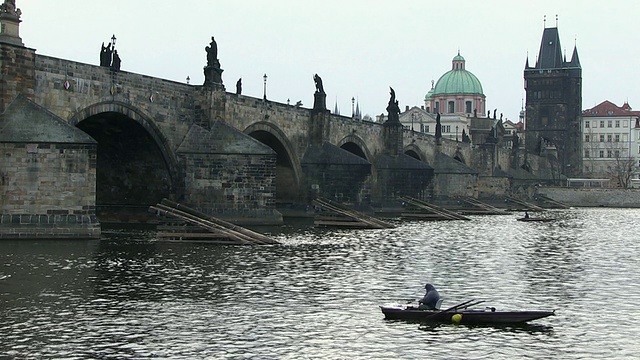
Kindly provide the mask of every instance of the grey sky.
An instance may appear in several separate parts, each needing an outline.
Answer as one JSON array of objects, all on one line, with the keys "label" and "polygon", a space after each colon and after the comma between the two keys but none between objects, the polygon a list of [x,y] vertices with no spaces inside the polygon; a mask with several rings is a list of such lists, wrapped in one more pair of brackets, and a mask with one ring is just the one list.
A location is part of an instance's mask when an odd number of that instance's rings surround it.
[{"label": "grey sky", "polygon": [[543,30],[543,16],[547,27],[554,27],[557,13],[561,44],[570,58],[576,42],[583,71],[583,109],[589,108],[607,99],[619,105],[628,100],[631,106],[640,111],[639,33],[636,24],[640,10],[640,3],[635,1],[555,0],[517,1],[513,0],[455,1],[398,0],[394,1],[338,0],[309,1],[295,0],[215,0],[150,1],[146,0],[17,0],[15,5],[23,11],[20,34],[26,46],[36,49],[37,53],[98,65],[101,42],[108,42],[114,33],[117,38],[116,48],[122,60],[122,70],[183,82],[189,76],[192,84],[202,84],[206,55],[204,48],[215,36],[226,90],[234,92],[237,79],[243,78],[243,94],[261,98],[263,94],[263,74],[268,74],[267,95],[270,100],[285,103],[301,100],[305,107],[312,107],[314,90],[313,73],[322,77],[327,97],[327,105],[332,111],[336,100],[343,115],[351,115],[351,97],[357,98],[362,113],[374,116],[385,112],[390,86],[394,87],[401,107],[424,104],[423,99],[431,84],[451,68],[451,61],[459,49],[466,62],[466,68],[480,78],[487,101],[487,109],[496,109],[508,119],[517,120],[523,94],[523,71],[527,53],[531,64],[535,62]]}]

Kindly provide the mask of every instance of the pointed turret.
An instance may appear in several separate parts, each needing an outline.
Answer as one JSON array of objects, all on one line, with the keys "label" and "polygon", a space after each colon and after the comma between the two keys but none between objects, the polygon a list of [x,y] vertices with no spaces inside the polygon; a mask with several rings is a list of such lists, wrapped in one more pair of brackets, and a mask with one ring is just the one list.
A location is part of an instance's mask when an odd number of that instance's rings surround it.
[{"label": "pointed turret", "polygon": [[577,50],[577,46],[574,46],[574,48],[570,64],[570,66],[574,67],[578,67],[581,68]]}]

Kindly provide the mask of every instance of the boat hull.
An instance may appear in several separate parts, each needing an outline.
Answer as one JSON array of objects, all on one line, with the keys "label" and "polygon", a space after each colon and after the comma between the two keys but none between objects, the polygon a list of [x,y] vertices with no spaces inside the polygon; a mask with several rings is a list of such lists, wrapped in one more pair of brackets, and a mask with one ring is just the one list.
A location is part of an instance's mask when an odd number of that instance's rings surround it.
[{"label": "boat hull", "polygon": [[550,222],[556,220],[552,218],[518,218],[517,221],[530,222]]},{"label": "boat hull", "polygon": [[496,311],[480,309],[476,310],[470,309],[443,312],[428,310],[421,310],[414,307],[389,307],[381,306],[381,309],[387,320],[403,320],[423,322],[448,323],[464,324],[469,325],[492,324],[513,324],[524,323],[535,320],[554,315],[554,311]]}]

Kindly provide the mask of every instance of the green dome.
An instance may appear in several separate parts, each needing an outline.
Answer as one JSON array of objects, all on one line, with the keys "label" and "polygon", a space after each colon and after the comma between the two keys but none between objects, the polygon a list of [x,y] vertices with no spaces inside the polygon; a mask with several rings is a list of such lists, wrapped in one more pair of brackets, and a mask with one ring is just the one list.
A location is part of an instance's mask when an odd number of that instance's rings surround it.
[{"label": "green dome", "polygon": [[477,94],[484,95],[481,83],[475,75],[468,71],[463,69],[455,69],[447,72],[437,82],[432,95],[447,94]]},{"label": "green dome", "polygon": [[452,69],[440,77],[433,90],[432,96],[437,95],[462,94],[467,94],[484,95],[481,83],[475,75],[465,69],[465,59],[459,53],[452,59]]},{"label": "green dome", "polygon": [[427,101],[431,99],[433,95],[434,91],[434,88],[431,88],[425,96],[425,101]]}]

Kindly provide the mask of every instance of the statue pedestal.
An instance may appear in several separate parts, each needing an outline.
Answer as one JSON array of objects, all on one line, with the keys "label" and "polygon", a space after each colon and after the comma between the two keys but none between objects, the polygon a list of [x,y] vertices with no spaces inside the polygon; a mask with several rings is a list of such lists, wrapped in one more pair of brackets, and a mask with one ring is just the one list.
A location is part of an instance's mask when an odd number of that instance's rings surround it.
[{"label": "statue pedestal", "polygon": [[204,85],[211,86],[218,86],[224,88],[222,80],[222,75],[223,69],[217,67],[209,66],[204,67],[204,72],[205,78]]},{"label": "statue pedestal", "polygon": [[323,112],[328,111],[326,107],[326,95],[324,92],[320,92],[316,91],[314,94],[314,102],[313,111],[316,112]]}]

